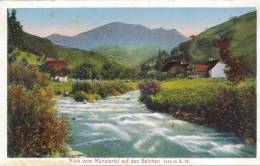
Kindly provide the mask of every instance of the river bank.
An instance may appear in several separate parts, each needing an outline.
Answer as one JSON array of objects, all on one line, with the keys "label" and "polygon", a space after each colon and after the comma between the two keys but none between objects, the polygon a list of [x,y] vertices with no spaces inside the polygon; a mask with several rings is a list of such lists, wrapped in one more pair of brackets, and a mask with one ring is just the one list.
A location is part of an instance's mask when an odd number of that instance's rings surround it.
[{"label": "river bank", "polygon": [[215,79],[196,79],[192,80],[175,80],[164,82],[162,83],[160,91],[157,95],[148,95],[142,94],[140,100],[150,109],[155,111],[167,113],[179,119],[212,127],[225,131],[233,132],[242,137],[245,143],[250,144],[254,144],[256,141],[256,96],[255,79],[250,79],[242,82],[236,87],[231,87],[227,85],[227,81]]},{"label": "river bank", "polygon": [[127,92],[132,91],[137,89],[137,82],[128,80],[98,80],[74,81],[70,80],[67,82],[54,82],[52,81],[49,86],[50,89],[57,95],[68,96],[73,97],[76,101],[81,102],[83,101],[92,102],[95,100],[99,100],[105,98],[109,96],[115,96],[123,94]]}]

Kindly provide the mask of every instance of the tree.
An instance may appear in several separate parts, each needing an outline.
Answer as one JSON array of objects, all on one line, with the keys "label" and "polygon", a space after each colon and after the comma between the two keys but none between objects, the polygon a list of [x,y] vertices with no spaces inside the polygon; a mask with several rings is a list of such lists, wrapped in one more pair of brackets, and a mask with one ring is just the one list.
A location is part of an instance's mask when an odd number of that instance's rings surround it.
[{"label": "tree", "polygon": [[49,69],[50,76],[53,80],[54,79],[57,73],[55,69],[54,68],[50,68],[52,69]]},{"label": "tree", "polygon": [[225,73],[226,74],[228,79],[233,85],[237,85],[239,82],[245,78],[247,71],[247,70],[246,66],[242,65],[238,59],[233,56],[231,49],[232,35],[229,33],[227,34],[220,35],[219,39],[216,40],[216,48],[217,46],[219,50],[219,54],[221,59],[227,66]]},{"label": "tree", "polygon": [[113,68],[111,64],[109,63],[107,63],[103,65],[102,70],[102,74],[104,79],[112,79],[113,77]]},{"label": "tree", "polygon": [[20,62],[21,65],[26,66],[29,64],[26,58],[23,58]]},{"label": "tree", "polygon": [[74,69],[73,76],[74,77],[78,79],[99,79],[101,77],[100,74],[100,73],[97,67],[95,66],[97,65],[85,63]]},{"label": "tree", "polygon": [[92,79],[99,79],[97,80],[101,79],[101,74],[99,70],[95,67],[94,67],[92,71]]},{"label": "tree", "polygon": [[8,11],[8,29],[8,50],[13,50],[10,48],[12,48],[16,47],[21,48],[24,42],[23,39],[23,33],[22,26],[18,20],[17,22],[16,15],[16,10],[12,8],[11,13],[10,15],[9,10]]},{"label": "tree", "polygon": [[161,70],[161,69],[165,63],[166,59],[170,56],[169,55],[166,51],[160,51],[159,49],[158,57],[155,65],[155,69],[158,71]]}]

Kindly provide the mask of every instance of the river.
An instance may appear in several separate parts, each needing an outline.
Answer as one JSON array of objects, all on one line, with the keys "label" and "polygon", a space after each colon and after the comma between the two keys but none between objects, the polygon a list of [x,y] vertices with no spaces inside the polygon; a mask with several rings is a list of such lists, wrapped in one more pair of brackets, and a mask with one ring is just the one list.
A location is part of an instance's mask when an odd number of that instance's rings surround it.
[{"label": "river", "polygon": [[163,113],[154,112],[146,108],[144,104],[138,101],[139,91],[133,91],[120,96],[116,96],[86,104],[79,102],[75,102],[73,98],[67,97],[57,97],[55,100],[58,113],[68,117],[70,125],[70,133],[73,139],[69,146],[75,151],[80,152],[81,155],[91,157],[168,157],[199,157],[219,157],[223,158],[228,157],[255,157],[256,153],[256,145],[245,145],[240,138],[230,133],[220,132],[214,129],[180,120],[177,119],[167,114]]}]

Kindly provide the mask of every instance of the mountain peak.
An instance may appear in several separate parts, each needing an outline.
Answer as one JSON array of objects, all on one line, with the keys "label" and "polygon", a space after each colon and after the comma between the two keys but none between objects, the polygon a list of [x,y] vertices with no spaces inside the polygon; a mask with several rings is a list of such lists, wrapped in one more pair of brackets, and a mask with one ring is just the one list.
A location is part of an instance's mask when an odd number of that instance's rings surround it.
[{"label": "mountain peak", "polygon": [[49,39],[54,43],[60,45],[67,47],[71,47],[76,48],[88,50],[91,49],[108,45],[120,46],[124,46],[139,45],[139,46],[148,45],[158,46],[159,45],[168,49],[172,48],[181,42],[185,41],[187,38],[180,33],[174,29],[175,34],[170,31],[163,28],[151,29],[139,24],[131,24],[119,22],[113,22],[100,26],[89,31],[83,32],[77,35],[72,37],[68,37],[60,35],[54,34],[47,37]]}]

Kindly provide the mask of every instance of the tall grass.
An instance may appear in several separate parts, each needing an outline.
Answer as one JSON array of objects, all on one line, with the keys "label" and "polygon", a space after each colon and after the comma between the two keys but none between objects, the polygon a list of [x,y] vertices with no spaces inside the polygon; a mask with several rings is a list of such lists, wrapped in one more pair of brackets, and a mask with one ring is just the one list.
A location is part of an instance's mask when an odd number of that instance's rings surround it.
[{"label": "tall grass", "polygon": [[51,90],[52,90],[55,95],[63,95],[67,93],[65,92],[70,92],[72,91],[73,83],[70,79],[69,81],[65,82],[60,82],[50,81],[48,85]]}]

